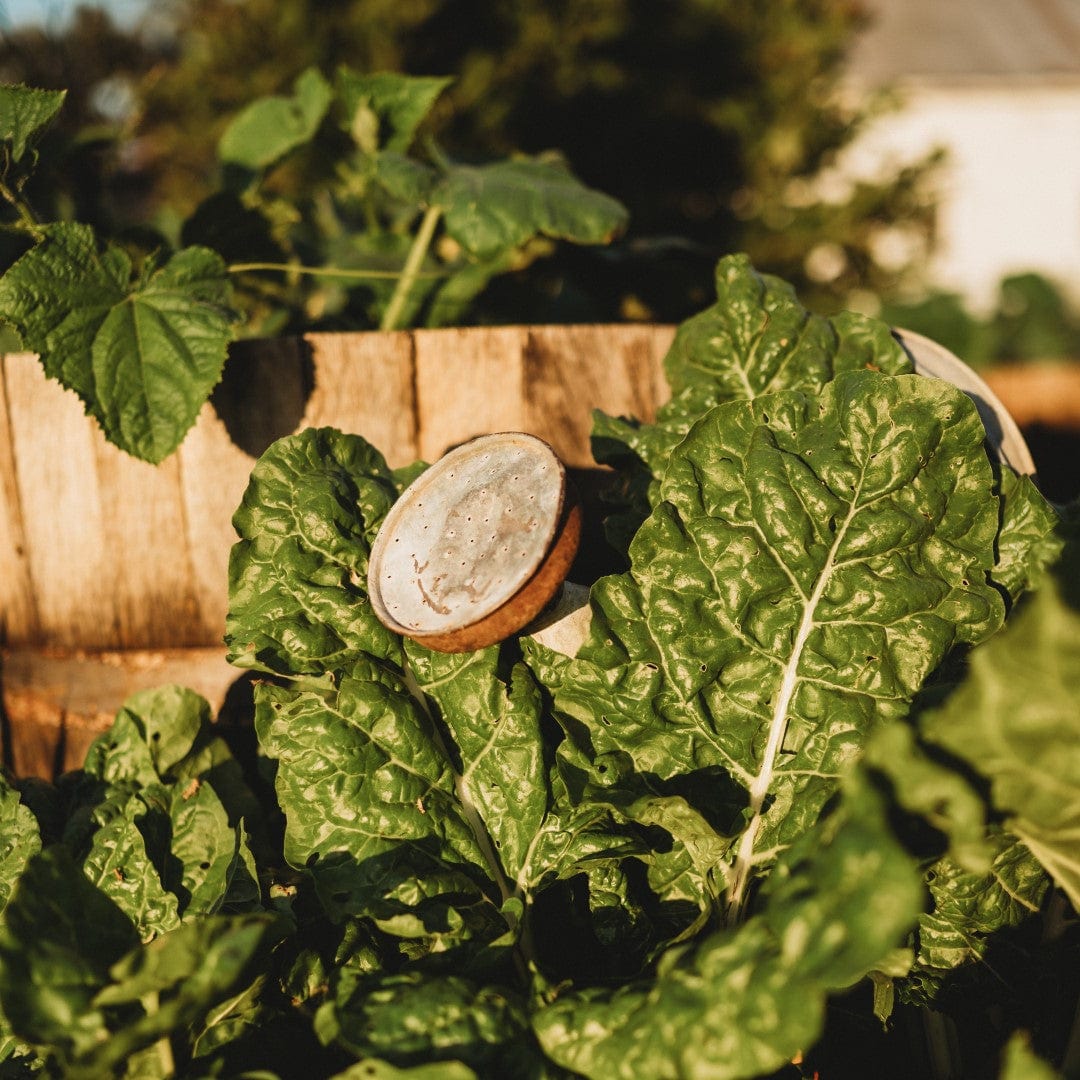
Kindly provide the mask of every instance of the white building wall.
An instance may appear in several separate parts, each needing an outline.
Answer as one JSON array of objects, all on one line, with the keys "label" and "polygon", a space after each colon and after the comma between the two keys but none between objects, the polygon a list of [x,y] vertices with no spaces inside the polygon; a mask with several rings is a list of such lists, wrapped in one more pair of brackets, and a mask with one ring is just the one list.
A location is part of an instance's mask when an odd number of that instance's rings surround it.
[{"label": "white building wall", "polygon": [[931,284],[963,294],[977,310],[992,305],[1000,279],[1010,273],[1034,270],[1052,279],[1075,301],[1080,304],[1080,80],[1033,82],[999,79],[990,84],[982,80],[906,86],[902,110],[879,119],[846,153],[840,171],[856,176],[881,175],[903,163],[919,159],[936,146],[945,147],[948,157],[941,174],[938,246],[928,271]]}]

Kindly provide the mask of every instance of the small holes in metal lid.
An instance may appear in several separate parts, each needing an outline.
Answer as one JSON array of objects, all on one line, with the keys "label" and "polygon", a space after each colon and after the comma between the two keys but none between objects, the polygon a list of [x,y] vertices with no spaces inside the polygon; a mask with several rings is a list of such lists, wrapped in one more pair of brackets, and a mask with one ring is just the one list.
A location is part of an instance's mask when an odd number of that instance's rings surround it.
[{"label": "small holes in metal lid", "polygon": [[391,509],[373,548],[369,581],[376,612],[393,613],[388,626],[418,637],[455,632],[488,617],[489,613],[511,600],[527,583],[545,557],[558,530],[566,475],[550,447],[535,437],[517,432],[480,437],[449,452],[443,459],[448,469],[437,462],[420,475]]}]

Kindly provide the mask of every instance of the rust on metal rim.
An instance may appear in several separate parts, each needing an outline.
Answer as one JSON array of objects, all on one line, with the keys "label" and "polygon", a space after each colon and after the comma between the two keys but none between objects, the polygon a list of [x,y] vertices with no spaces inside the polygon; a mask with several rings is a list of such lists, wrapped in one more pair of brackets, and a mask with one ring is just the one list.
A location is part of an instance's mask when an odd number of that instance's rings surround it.
[{"label": "rust on metal rim", "polygon": [[561,586],[576,553],[581,531],[581,509],[568,485],[564,466],[546,441],[524,433],[512,432],[481,436],[449,452],[409,486],[387,516],[373,544],[368,575],[369,594],[377,617],[389,628],[439,651],[458,652],[486,647],[521,629],[547,605]]}]

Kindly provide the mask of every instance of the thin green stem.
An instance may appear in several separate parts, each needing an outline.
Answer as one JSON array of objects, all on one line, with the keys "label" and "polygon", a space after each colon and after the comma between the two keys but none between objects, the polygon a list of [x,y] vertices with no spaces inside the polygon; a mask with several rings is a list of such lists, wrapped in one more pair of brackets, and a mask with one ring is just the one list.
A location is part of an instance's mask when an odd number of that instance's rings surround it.
[{"label": "thin green stem", "polygon": [[[262,271],[284,272],[310,276],[328,276],[362,280],[364,279],[395,280],[401,279],[406,271],[405,267],[400,271],[383,271],[367,269],[305,266],[299,264],[266,262],[233,263],[227,267],[228,272],[235,274]],[[445,272],[431,271],[413,275],[417,277],[432,278],[446,276]]]},{"label": "thin green stem", "polygon": [[0,196],[14,208],[18,216],[18,225],[21,230],[28,232],[39,240],[43,234],[43,229],[27,203],[3,181],[0,179]]},{"label": "thin green stem", "polygon": [[387,331],[396,329],[409,294],[415,282],[421,275],[420,268],[431,244],[442,210],[439,206],[431,206],[426,210],[407,257],[402,273],[381,321],[380,330]]}]

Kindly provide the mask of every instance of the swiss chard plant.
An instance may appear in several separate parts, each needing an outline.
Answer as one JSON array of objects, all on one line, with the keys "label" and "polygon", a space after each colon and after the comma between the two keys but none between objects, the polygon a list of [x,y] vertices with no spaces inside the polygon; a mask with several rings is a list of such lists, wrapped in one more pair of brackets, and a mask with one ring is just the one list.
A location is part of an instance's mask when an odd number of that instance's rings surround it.
[{"label": "swiss chard plant", "polygon": [[448,80],[383,74],[363,75],[342,67],[332,82],[312,68],[298,78],[291,95],[257,99],[232,120],[220,140],[221,187],[178,226],[106,237],[84,222],[39,220],[25,193],[38,161],[37,144],[63,104],[63,92],[0,86],[0,201],[6,210],[5,228],[15,232],[27,249],[0,277],[0,317],[41,360],[47,374],[76,393],[109,440],[135,456],[157,463],[177,449],[221,375],[233,337],[317,326],[384,329],[457,323],[494,276],[523,267],[562,241],[603,245],[625,228],[626,212],[617,201],[580,183],[556,154],[476,164],[454,161],[432,142],[421,148],[417,132]]},{"label": "swiss chard plant", "polygon": [[[1011,1080],[1068,1073],[1078,954],[1080,767],[1080,550],[1070,518],[987,453],[974,405],[950,385],[911,374],[907,357],[883,327],[854,315],[828,321],[806,313],[786,286],[732,257],[717,268],[718,303],[682,327],[667,361],[674,399],[651,425],[597,417],[598,449],[621,470],[612,541],[628,536],[624,569],[591,582],[588,633],[572,657],[526,633],[476,653],[441,655],[395,636],[375,619],[365,588],[368,552],[382,520],[418,467],[395,473],[363,438],[324,428],[277,441],[258,462],[236,517],[227,641],[233,663],[255,672],[256,759],[233,758],[196,696],[173,687],[132,698],[80,771],[52,786],[9,781],[0,800],[8,840],[0,864],[0,1005],[5,1075],[212,1077],[669,1078],[996,1076]],[[919,1041],[896,1042],[914,1019]]]}]

